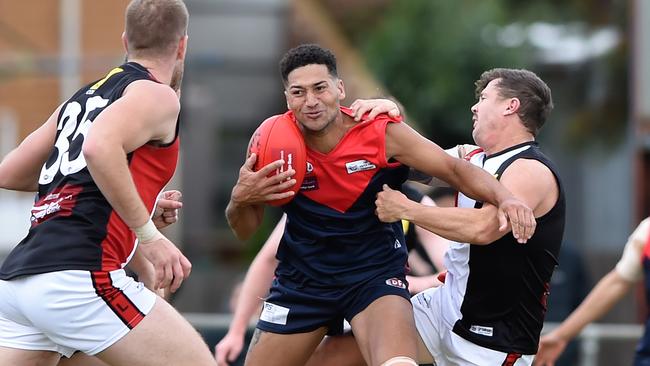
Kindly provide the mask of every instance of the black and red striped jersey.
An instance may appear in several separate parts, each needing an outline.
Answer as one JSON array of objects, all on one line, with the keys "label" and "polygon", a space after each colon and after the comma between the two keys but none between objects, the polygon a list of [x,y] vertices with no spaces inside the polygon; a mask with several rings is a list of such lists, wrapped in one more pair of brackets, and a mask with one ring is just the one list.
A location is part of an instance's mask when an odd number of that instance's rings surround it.
[{"label": "black and red striped jersey", "polygon": [[[136,63],[128,62],[110,71],[105,77],[82,88],[63,104],[57,119],[57,131],[54,146],[40,173],[39,187],[31,213],[31,226],[27,235],[10,253],[0,268],[0,278],[6,280],[17,276],[65,270],[111,271],[123,267],[129,259],[135,249],[135,235],[115,212],[93,180],[87,168],[82,149],[84,139],[98,115],[112,103],[119,99],[128,85],[136,80],[149,80],[157,82],[147,69]],[[163,146],[146,144],[127,155],[129,169],[141,198],[149,211],[153,210],[157,196],[173,175],[178,160],[179,140],[177,136],[172,143]]]}]

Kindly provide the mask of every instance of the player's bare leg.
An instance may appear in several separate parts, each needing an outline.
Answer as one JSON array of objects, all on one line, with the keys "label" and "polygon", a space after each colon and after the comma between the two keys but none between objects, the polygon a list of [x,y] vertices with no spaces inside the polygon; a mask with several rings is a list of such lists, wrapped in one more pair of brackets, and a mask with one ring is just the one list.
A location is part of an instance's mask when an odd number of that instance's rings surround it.
[{"label": "player's bare leg", "polygon": [[61,355],[59,353],[50,351],[40,351],[24,350],[5,347],[0,346],[0,365],[31,366],[56,366]]},{"label": "player's bare leg", "polygon": [[[350,322],[356,339],[362,354],[367,363],[372,366],[378,366],[397,357],[405,357],[413,360],[417,359],[417,335],[411,303],[403,297],[391,295],[381,297],[374,301],[365,309],[354,317]],[[397,360],[390,365],[396,366],[415,365],[407,360]]]},{"label": "player's bare leg", "polygon": [[161,298],[156,298],[156,302],[150,313],[132,330],[125,336],[107,349],[97,354],[100,359],[111,365],[148,366],[157,366],[161,365],[172,366],[188,365],[199,366],[209,365],[214,366],[216,362],[205,342],[199,334],[174,308]]},{"label": "player's bare leg", "polygon": [[307,361],[327,332],[327,328],[322,327],[314,331],[305,333],[289,334],[279,334],[266,332],[256,329],[250,344],[246,358],[245,366],[303,366]]},{"label": "player's bare leg", "polygon": [[353,335],[349,333],[341,336],[327,336],[318,346],[305,366],[365,366],[367,365]]},{"label": "player's bare leg", "polygon": [[421,364],[435,364],[433,357],[422,339],[418,331],[417,340],[417,353],[418,357],[417,357],[416,361]]}]

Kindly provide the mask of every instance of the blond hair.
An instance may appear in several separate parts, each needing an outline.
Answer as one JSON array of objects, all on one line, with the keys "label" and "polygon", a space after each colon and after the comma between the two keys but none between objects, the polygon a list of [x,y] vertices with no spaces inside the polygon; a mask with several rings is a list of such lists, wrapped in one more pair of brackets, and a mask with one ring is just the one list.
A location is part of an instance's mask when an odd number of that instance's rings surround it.
[{"label": "blond hair", "polygon": [[125,17],[125,31],[129,54],[134,57],[153,57],[164,56],[174,52],[180,39],[186,35],[189,15],[183,0],[132,0],[127,7]]}]

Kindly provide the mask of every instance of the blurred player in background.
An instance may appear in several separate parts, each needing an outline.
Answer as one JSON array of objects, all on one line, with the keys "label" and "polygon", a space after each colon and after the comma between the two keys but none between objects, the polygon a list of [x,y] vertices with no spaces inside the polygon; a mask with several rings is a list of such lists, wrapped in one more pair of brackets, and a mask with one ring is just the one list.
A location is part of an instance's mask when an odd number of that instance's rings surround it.
[{"label": "blurred player in background", "polygon": [[[535,359],[534,366],[553,366],[571,340],[577,336],[585,326],[603,316],[641,279],[645,279],[645,288],[646,302],[650,305],[650,276],[647,272],[650,268],[650,217],[641,222],[628,239],[621,258],[614,268],[599,281],[576,310],[556,328],[541,338],[539,345],[539,351]],[[650,336],[649,332],[650,315],[646,315],[645,332],[637,347],[634,362],[634,366],[645,366],[650,365]]]},{"label": "blurred player in background", "polygon": [[104,78],[83,87],[59,107],[44,124],[30,135],[0,163],[0,188],[38,192],[31,219],[32,225],[26,238],[13,249],[0,268],[0,365],[55,365],[62,355],[69,357],[76,351],[96,356],[110,365],[211,365],[215,362],[203,340],[187,321],[164,300],[126,274],[123,268],[135,251],[136,235],[139,253],[155,267],[155,289],[168,288],[174,292],[189,274],[191,265],[175,245],[160,233],[150,217],[156,198],[174,173],[180,144],[177,136],[180,105],[177,92],[169,85],[181,83],[187,42],[188,12],[182,0],[134,0],[127,6],[124,39],[128,62],[107,73]]}]

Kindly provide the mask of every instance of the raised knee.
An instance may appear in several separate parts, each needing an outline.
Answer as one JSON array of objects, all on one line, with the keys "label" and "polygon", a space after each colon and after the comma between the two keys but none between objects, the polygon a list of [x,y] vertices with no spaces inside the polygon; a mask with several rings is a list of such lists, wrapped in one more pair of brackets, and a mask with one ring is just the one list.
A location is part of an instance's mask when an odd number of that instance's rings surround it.
[{"label": "raised knee", "polygon": [[381,364],[381,366],[418,366],[418,363],[413,360],[412,358],[404,356],[397,356],[399,357],[394,357],[388,360]]}]

